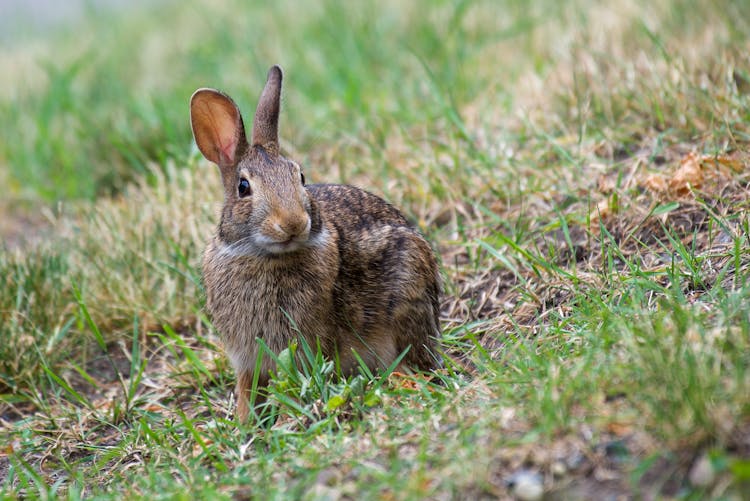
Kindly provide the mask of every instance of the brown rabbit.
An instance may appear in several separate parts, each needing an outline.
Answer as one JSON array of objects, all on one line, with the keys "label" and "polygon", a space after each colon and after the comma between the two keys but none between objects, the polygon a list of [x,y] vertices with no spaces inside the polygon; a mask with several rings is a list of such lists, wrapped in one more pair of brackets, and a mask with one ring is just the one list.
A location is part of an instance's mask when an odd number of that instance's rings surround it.
[{"label": "brown rabbit", "polygon": [[[191,98],[191,124],[196,143],[205,157],[219,166],[224,188],[224,204],[218,228],[203,255],[203,277],[207,295],[207,309],[223,340],[227,354],[237,374],[237,416],[244,421],[249,414],[248,399],[260,346],[255,339],[260,338],[277,354],[301,334],[312,348],[319,344],[325,356],[339,361],[343,374],[355,372],[358,366],[354,350],[372,371],[388,367],[405,349],[410,348],[398,370],[430,370],[442,365],[436,349],[440,334],[438,297],[440,291],[438,267],[430,245],[396,208],[375,195],[351,186],[330,184],[307,185],[299,165],[279,154],[278,126],[282,73],[278,65],[271,68],[255,114],[251,140],[248,144],[240,111],[231,98],[215,89],[198,89]],[[259,387],[265,387],[274,364],[267,355],[262,359]]]}]

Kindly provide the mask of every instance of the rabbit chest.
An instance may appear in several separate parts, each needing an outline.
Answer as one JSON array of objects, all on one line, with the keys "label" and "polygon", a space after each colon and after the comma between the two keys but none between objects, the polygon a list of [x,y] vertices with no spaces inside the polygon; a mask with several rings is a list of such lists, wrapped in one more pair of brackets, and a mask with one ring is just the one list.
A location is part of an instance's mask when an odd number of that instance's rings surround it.
[{"label": "rabbit chest", "polygon": [[221,335],[227,353],[235,367],[248,367],[255,363],[259,347],[256,338],[262,339],[275,354],[286,348],[292,340],[301,334],[313,346],[319,341],[324,349],[331,345],[335,334],[330,323],[333,306],[333,291],[335,279],[335,266],[325,265],[333,257],[318,249],[307,249],[304,256],[285,256],[278,258],[260,258],[253,256],[222,255],[218,248],[221,244],[214,241],[209,246],[203,260],[204,282],[207,295],[207,308],[213,323]]}]

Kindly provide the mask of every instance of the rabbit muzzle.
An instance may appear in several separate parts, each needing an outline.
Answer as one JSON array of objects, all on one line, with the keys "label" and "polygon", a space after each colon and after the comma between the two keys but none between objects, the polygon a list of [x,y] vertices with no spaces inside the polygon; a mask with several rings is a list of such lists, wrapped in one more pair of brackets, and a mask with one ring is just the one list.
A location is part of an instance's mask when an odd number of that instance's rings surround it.
[{"label": "rabbit muzzle", "polygon": [[296,251],[306,246],[310,238],[311,220],[307,212],[301,214],[292,216],[288,215],[271,219],[264,227],[259,236],[258,243],[262,245],[267,252],[273,254],[283,254]]}]

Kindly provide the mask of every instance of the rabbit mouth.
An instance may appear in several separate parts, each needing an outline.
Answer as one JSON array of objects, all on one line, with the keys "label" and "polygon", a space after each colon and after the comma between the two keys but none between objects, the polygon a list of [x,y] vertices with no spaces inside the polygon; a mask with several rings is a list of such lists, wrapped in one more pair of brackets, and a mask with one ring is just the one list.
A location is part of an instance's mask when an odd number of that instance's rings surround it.
[{"label": "rabbit mouth", "polygon": [[250,256],[258,258],[267,257],[280,257],[300,251],[326,246],[329,241],[329,232],[325,229],[315,232],[306,231],[302,234],[294,236],[282,235],[271,236],[260,232],[255,232],[239,240],[232,242],[221,241],[218,245],[218,253],[223,256],[230,257],[246,257]]},{"label": "rabbit mouth", "polygon": [[269,228],[259,233],[257,242],[268,254],[286,254],[297,251],[308,245],[310,238],[311,221],[307,217],[304,227],[286,225],[284,226],[280,223],[275,223]]},{"label": "rabbit mouth", "polygon": [[300,234],[291,235],[284,233],[278,234],[268,234],[259,232],[255,237],[255,243],[265,254],[272,255],[279,255],[288,254],[300,250],[309,246],[310,242],[310,233],[308,228]]},{"label": "rabbit mouth", "polygon": [[244,238],[232,243],[225,242],[221,242],[218,247],[219,255],[230,257],[244,257],[253,256],[257,258],[266,257],[282,256],[302,249],[308,246],[310,242],[308,238],[293,237],[282,241],[267,236],[259,235],[253,235]]},{"label": "rabbit mouth", "polygon": [[285,254],[297,251],[306,246],[307,242],[307,238],[292,237],[284,241],[278,241],[266,242],[263,246],[269,254]]}]

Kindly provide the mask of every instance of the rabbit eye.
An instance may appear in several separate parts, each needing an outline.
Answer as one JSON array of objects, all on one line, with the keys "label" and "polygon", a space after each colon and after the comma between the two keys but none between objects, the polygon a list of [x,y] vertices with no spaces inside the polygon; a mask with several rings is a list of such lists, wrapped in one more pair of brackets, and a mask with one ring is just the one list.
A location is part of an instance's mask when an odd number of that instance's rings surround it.
[{"label": "rabbit eye", "polygon": [[244,197],[250,195],[251,190],[250,189],[250,184],[248,180],[243,178],[241,178],[239,182],[238,189],[238,193],[240,197]]},{"label": "rabbit eye", "polygon": [[301,182],[304,187],[305,184],[305,178],[304,174],[300,171]]}]

